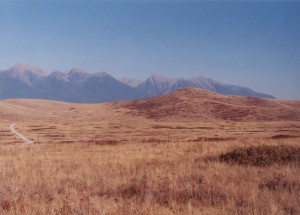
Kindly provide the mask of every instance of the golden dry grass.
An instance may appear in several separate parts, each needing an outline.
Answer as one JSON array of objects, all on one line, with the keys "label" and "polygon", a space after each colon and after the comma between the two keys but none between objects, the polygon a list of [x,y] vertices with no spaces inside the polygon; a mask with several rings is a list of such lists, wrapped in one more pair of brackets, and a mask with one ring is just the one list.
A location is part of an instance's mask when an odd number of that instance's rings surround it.
[{"label": "golden dry grass", "polygon": [[[286,147],[298,150],[300,138],[300,122],[292,119],[278,119],[270,121],[247,120],[253,117],[251,114],[246,120],[236,121],[219,120],[212,118],[206,121],[197,118],[193,119],[193,112],[169,118],[152,118],[136,109],[132,109],[132,102],[124,103],[93,105],[84,105],[28,100],[12,100],[0,102],[0,114],[3,119],[0,124],[0,214],[102,214],[108,215],[197,214],[300,214],[300,167],[298,162],[276,162],[261,166],[232,162],[224,162],[219,156],[234,152],[238,148],[243,153],[248,147],[270,149]],[[17,122],[16,129],[37,143],[32,145],[26,145],[16,138],[8,129],[11,122]],[[297,104],[297,102],[281,101],[279,103]],[[299,108],[294,106],[292,113],[296,113]],[[261,155],[256,153],[256,158]]]},{"label": "golden dry grass", "polygon": [[34,145],[14,144],[0,145],[1,180],[0,213],[5,214],[298,214],[300,210],[300,180],[299,165],[289,164],[278,164],[266,167],[245,166],[223,163],[210,158],[226,152],[236,147],[261,144],[272,145],[298,145],[300,139],[270,140],[259,140],[255,139],[217,142],[189,142],[149,143],[145,144],[137,143],[117,145],[71,144],[38,144]]}]

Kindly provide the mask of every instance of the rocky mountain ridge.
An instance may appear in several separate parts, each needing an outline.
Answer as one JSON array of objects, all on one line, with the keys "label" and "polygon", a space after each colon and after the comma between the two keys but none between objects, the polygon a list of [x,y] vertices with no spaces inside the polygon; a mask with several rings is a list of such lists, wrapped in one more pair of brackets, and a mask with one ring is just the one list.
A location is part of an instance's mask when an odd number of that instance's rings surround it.
[{"label": "rocky mountain ridge", "polygon": [[0,99],[17,98],[23,98],[44,99],[80,103],[96,103],[118,101],[143,99],[157,96],[173,92],[179,89],[190,87],[200,88],[226,95],[231,95],[250,96],[266,98],[274,98],[273,96],[256,92],[248,88],[220,83],[209,78],[199,77],[191,79],[165,77],[158,74],[150,76],[148,79],[142,82],[134,79],[122,79],[125,83],[104,72],[91,74],[81,69],[74,68],[66,72],[56,71],[49,73],[40,68],[28,65],[17,64],[6,70],[0,71]]}]

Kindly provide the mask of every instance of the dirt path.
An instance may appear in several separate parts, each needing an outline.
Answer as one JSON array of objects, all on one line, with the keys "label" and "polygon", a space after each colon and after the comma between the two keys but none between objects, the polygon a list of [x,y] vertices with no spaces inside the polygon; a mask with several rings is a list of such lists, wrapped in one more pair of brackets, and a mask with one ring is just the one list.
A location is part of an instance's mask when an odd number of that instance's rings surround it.
[{"label": "dirt path", "polygon": [[27,144],[32,144],[35,142],[30,140],[22,134],[18,132],[15,128],[16,123],[12,123],[10,126],[10,128],[11,132],[15,134]]}]

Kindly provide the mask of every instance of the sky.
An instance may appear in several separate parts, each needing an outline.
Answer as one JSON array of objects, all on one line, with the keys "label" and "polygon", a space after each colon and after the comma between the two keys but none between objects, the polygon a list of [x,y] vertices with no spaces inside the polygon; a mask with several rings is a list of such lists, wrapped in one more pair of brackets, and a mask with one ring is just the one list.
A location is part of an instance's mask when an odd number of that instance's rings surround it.
[{"label": "sky", "polygon": [[117,78],[126,77],[132,77],[143,80],[152,74],[159,74],[172,77],[190,77],[204,76],[221,82],[248,87],[256,91],[267,93],[279,98],[294,99],[300,99],[300,1],[197,1],[145,0],[137,1],[121,0],[103,1],[99,0],[87,1],[56,1],[0,0],[0,69],[7,69],[17,63],[31,64],[42,68],[49,72],[58,70],[63,71],[73,68],[81,68],[91,73],[104,71]]}]

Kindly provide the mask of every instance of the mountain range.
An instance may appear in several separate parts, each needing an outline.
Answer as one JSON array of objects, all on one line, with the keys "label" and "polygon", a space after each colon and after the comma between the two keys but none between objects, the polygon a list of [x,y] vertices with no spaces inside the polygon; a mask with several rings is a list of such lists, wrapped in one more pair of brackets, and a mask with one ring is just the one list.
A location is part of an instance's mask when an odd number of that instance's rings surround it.
[{"label": "mountain range", "polygon": [[184,88],[191,87],[200,88],[227,95],[251,96],[265,98],[274,98],[272,95],[256,92],[248,88],[239,86],[226,84],[204,77],[198,77],[190,79],[165,77],[158,74],[153,75],[144,81],[135,79],[125,78],[119,80],[104,72],[91,74],[79,69],[75,68],[65,72],[57,71],[48,73],[42,69],[29,65],[18,64],[6,70],[0,71],[0,99],[19,98],[45,99],[79,103],[95,103],[128,100],[135,100],[158,96],[172,92]]}]

